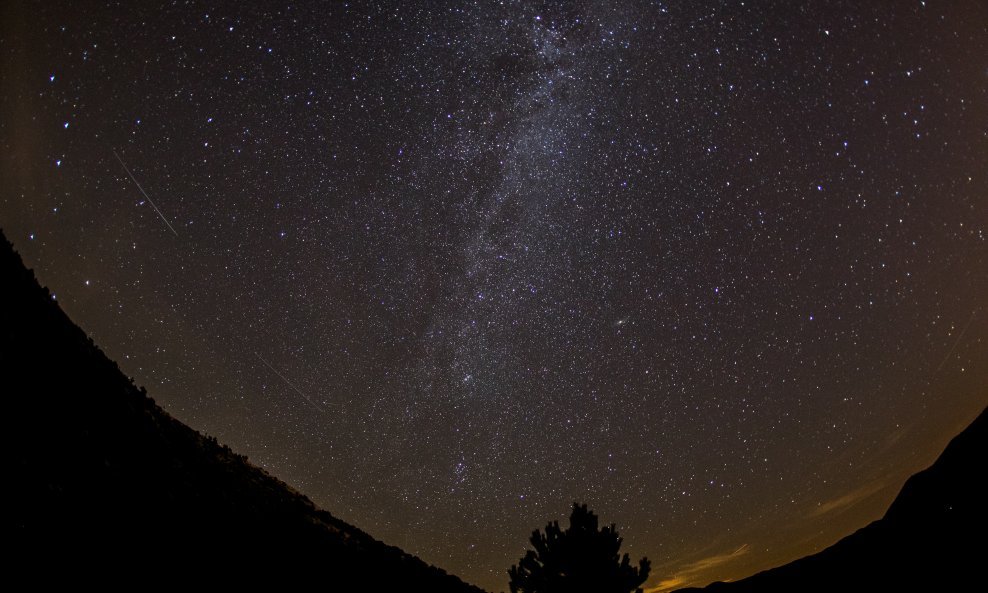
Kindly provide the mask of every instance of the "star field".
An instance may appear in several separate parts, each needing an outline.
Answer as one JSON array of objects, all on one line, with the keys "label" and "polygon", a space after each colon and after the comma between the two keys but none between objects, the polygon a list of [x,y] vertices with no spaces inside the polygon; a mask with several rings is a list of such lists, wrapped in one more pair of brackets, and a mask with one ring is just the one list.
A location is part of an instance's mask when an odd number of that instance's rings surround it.
[{"label": "star field", "polygon": [[737,578],[820,549],[882,514],[906,477],[934,460],[946,441],[988,404],[988,9],[980,1],[795,4],[786,2],[368,3],[166,3],[155,9],[114,3],[8,2],[0,19],[0,145],[3,151],[0,225],[73,319],[172,415],[228,444],[344,520],[488,590],[502,590],[532,531],[582,501],[620,529],[630,554],[653,559],[651,589]]}]

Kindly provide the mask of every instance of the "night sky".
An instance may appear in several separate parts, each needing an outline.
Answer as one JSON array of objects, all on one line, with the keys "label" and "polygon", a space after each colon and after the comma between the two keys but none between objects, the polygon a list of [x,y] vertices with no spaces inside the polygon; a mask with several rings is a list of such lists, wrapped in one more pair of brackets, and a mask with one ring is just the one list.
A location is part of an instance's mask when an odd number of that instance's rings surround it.
[{"label": "night sky", "polygon": [[585,502],[625,537],[624,550],[654,561],[648,588],[735,578],[816,551],[881,515],[907,476],[928,464],[988,402],[988,7],[982,1],[747,2],[200,3],[4,2],[0,19],[0,226],[64,308],[128,374],[174,416],[226,443],[344,520],[487,589],[502,590],[533,529],[566,516],[573,501]]}]

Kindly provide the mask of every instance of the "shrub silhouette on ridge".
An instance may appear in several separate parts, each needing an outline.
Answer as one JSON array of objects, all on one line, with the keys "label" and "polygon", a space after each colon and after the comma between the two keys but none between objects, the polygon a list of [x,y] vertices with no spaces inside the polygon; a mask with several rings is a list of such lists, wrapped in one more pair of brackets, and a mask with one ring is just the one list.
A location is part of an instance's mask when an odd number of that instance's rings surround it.
[{"label": "shrub silhouette on ridge", "polygon": [[534,550],[529,550],[516,566],[511,566],[509,587],[512,593],[618,593],[641,592],[641,586],[649,576],[650,561],[642,557],[637,568],[631,565],[628,554],[618,556],[622,541],[613,525],[598,529],[598,517],[584,505],[574,503],[570,518],[570,527],[563,532],[556,521],[549,522],[544,532],[535,529],[530,539]]}]

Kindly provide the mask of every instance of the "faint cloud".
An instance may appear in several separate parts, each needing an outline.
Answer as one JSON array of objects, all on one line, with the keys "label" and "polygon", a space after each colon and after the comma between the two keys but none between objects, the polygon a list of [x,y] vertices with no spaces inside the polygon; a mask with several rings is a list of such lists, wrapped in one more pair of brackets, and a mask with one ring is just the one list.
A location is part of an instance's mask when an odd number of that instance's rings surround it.
[{"label": "faint cloud", "polygon": [[645,593],[658,593],[675,589],[681,587],[686,582],[684,579],[677,577],[673,577],[668,579],[660,581],[655,588],[645,589]]},{"label": "faint cloud", "polygon": [[745,544],[731,552],[721,554],[704,558],[684,565],[675,571],[673,576],[661,581],[653,588],[646,589],[644,593],[659,593],[672,590],[681,586],[693,584],[702,579],[701,575],[713,568],[731,561],[747,553],[749,549],[749,544]]},{"label": "faint cloud", "polygon": [[884,486],[881,482],[873,482],[837,498],[821,503],[809,513],[809,517],[817,517],[839,509],[843,509],[848,508],[867,498],[873,494],[881,490]]}]

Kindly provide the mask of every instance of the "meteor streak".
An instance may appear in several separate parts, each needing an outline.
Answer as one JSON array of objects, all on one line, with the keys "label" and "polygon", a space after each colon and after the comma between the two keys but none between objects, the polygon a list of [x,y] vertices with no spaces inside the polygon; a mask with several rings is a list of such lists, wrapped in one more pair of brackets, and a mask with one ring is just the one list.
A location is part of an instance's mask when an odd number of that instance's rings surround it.
[{"label": "meteor streak", "polygon": [[117,160],[121,165],[141,192],[151,205],[159,216],[164,222],[175,236],[178,236],[175,230],[140,184],[115,150],[111,149]]},{"label": "meteor streak", "polygon": [[290,381],[274,367],[264,359],[257,353],[255,351],[255,356],[267,367],[274,373],[300,396],[317,409],[325,413],[326,409],[321,406],[308,397],[305,393]]}]

